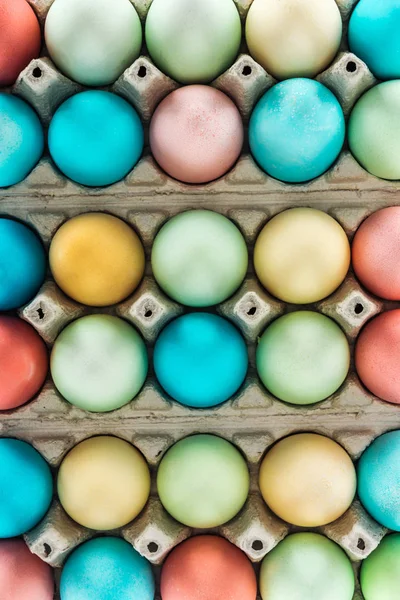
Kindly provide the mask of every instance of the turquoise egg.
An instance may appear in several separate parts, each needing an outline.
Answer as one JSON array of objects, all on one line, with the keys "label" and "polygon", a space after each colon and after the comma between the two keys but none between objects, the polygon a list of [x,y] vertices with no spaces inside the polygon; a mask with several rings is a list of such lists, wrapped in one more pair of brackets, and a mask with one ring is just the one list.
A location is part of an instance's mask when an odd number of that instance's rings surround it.
[{"label": "turquoise egg", "polygon": [[17,308],[30,301],[36,293],[44,280],[46,269],[46,254],[39,238],[32,230],[21,223],[7,218],[0,218],[0,310],[11,310]]},{"label": "turquoise egg", "polygon": [[244,379],[247,371],[248,357],[246,345],[240,333],[231,323],[219,316],[200,312],[187,314],[178,318],[165,327],[155,344],[154,353],[154,366],[157,379],[168,394],[183,405],[198,408],[212,407],[226,401],[238,390]]},{"label": "turquoise egg", "polygon": [[400,0],[360,0],[353,11],[349,24],[348,38],[351,51],[364,61],[376,77],[384,80],[400,78]]},{"label": "turquoise egg", "polygon": [[317,81],[304,78],[297,78],[284,81],[274,86],[264,94],[257,104],[251,116],[249,126],[249,141],[252,154],[262,169],[274,178],[290,183],[304,182],[320,176],[330,167],[340,153],[345,137],[345,123],[342,109],[338,101],[331,91]]},{"label": "turquoise egg", "polygon": [[148,561],[137,553],[129,543],[120,538],[112,537],[103,537],[90,540],[77,548],[67,560],[62,572],[60,586],[60,594],[61,600],[153,600],[155,593],[155,585],[151,567]]},{"label": "turquoise egg", "polygon": [[20,535],[30,530],[43,518],[51,503],[53,492],[53,483],[50,468],[40,454],[29,444],[19,440],[7,438],[1,438],[0,443],[0,538],[8,538]]},{"label": "turquoise egg", "polygon": [[43,152],[44,144],[44,137],[42,127],[38,117],[34,110],[25,102],[19,98],[9,94],[0,93],[0,188],[13,185],[23,180],[37,164]]},{"label": "turquoise egg", "polygon": [[136,111],[129,103],[119,96],[105,91],[92,90],[77,94],[64,102],[56,112],[50,124],[48,141],[50,153],[57,166],[70,179],[87,186],[105,186],[117,182],[127,175],[138,161],[142,152],[144,140],[143,127]]},{"label": "turquoise egg", "polygon": [[358,495],[364,507],[376,521],[388,528],[400,532],[400,498],[399,494],[400,484],[400,429],[381,435],[370,445],[360,458],[358,466]]}]

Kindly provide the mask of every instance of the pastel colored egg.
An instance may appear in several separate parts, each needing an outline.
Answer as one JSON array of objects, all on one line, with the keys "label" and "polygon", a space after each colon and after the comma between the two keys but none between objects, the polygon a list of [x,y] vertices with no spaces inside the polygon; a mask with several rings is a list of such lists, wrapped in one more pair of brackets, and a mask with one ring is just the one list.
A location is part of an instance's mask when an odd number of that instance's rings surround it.
[{"label": "pastel colored egg", "polygon": [[278,214],[265,225],[257,239],[254,251],[254,265],[257,277],[269,292],[284,301],[296,304],[307,304],[319,301],[334,292],[344,280],[350,265],[350,246],[343,228],[329,215],[319,210],[308,208],[293,208]]},{"label": "pastel colored egg", "polygon": [[353,11],[349,24],[348,38],[351,51],[364,61],[378,79],[400,79],[400,43],[398,32],[400,25],[400,5],[399,0],[385,0],[385,2],[376,2],[372,0],[360,0]]},{"label": "pastel colored egg", "polygon": [[262,600],[287,600],[292,597],[298,600],[353,600],[355,585],[354,575],[351,563],[341,548],[335,543],[323,536],[315,533],[297,533],[288,536],[264,558],[261,568],[260,577],[260,588]]},{"label": "pastel colored egg", "polygon": [[18,308],[27,303],[34,297],[45,278],[46,266],[46,254],[39,238],[30,228],[17,221],[5,218],[0,218],[0,310],[4,311]]},{"label": "pastel colored egg", "polygon": [[27,322],[11,316],[0,316],[0,410],[8,410],[16,408],[28,402],[40,389],[46,378],[48,366],[48,359],[46,346],[37,332]]},{"label": "pastel colored egg", "polygon": [[146,347],[142,339],[132,326],[118,317],[100,314],[87,316],[79,319],[66,327],[59,336],[54,344],[51,356],[51,372],[54,383],[58,390],[68,401],[82,409],[95,412],[105,412],[119,408],[130,402],[139,392],[146,378],[148,366]]},{"label": "pastel colored egg", "polygon": [[39,56],[41,45],[41,36],[39,24],[35,14],[31,7],[26,0],[0,0],[0,25],[1,29],[0,48],[0,86],[6,86],[14,84],[18,76],[33,59]]},{"label": "pastel colored egg", "polygon": [[243,125],[239,111],[230,98],[219,90],[208,86],[192,85],[177,89],[166,97],[159,105],[153,115],[150,125],[150,147],[156,161],[171,177],[186,183],[206,183],[224,175],[233,165],[239,157],[243,143]]},{"label": "pastel colored egg", "polygon": [[250,7],[246,22],[246,41],[252,56],[274,77],[278,79],[284,79],[296,77],[314,77],[329,65],[338,51],[342,34],[342,22],[339,10],[335,0],[254,0]]},{"label": "pastel colored egg", "polygon": [[60,594],[61,600],[153,600],[155,593],[155,585],[151,567],[147,560],[141,556],[130,544],[121,538],[113,537],[102,537],[88,541],[77,548],[67,559],[62,572],[60,586]]},{"label": "pastel colored egg", "polygon": [[400,382],[398,376],[400,365],[400,309],[386,312],[376,317],[365,326],[357,339],[355,351],[355,364],[357,373],[364,385],[376,396],[388,402],[400,405]]},{"label": "pastel colored egg", "polygon": [[44,137],[42,127],[36,112],[24,101],[17,97],[10,94],[0,93],[0,188],[16,184],[26,178],[38,162],[42,155],[44,146]]},{"label": "pastel colored egg", "polygon": [[124,99],[109,92],[98,90],[90,90],[75,95],[68,99],[58,108],[51,121],[48,134],[49,151],[58,168],[70,179],[85,186],[108,186],[124,178],[133,168],[141,156],[144,141],[143,126],[135,109]]},{"label": "pastel colored egg", "polygon": [[379,545],[362,563],[360,579],[363,595],[366,600],[396,600],[400,586],[400,534],[392,534],[384,538]]},{"label": "pastel colored egg", "polygon": [[141,453],[133,446],[124,440],[110,436],[98,436],[83,441],[73,448],[64,459],[59,469],[57,486],[60,501],[67,514],[78,523],[90,529],[109,530],[124,526],[138,515],[144,507],[150,494],[150,475],[148,466]]},{"label": "pastel colored egg", "polygon": [[259,165],[267,174],[279,180],[290,183],[306,182],[323,174],[337,158],[342,148],[345,136],[345,123],[342,109],[338,101],[329,89],[318,82],[310,79],[294,78],[277,84],[267,91],[257,103],[249,121],[249,140],[251,152]]},{"label": "pastel colored egg", "polygon": [[350,366],[350,351],[346,337],[338,325],[331,319],[319,313],[308,311],[291,312],[274,321],[261,336],[257,350],[256,360],[258,373],[266,388],[279,399],[293,404],[306,405],[324,400],[336,391],[345,380]]},{"label": "pastel colored egg", "polygon": [[224,301],[235,292],[244,279],[248,264],[248,255],[246,243],[240,231],[231,221],[221,214],[206,210],[192,210],[176,215],[165,224],[155,238],[151,256],[153,274],[161,288],[171,297],[182,304],[199,307],[210,306]]},{"label": "pastel colored egg", "polygon": [[59,0],[55,0],[48,13],[45,24],[45,41],[50,56],[59,69],[72,79],[84,85],[93,86],[103,86],[113,83],[134,61],[139,55],[142,41],[142,32],[140,20],[132,3],[128,0]]},{"label": "pastel colored egg", "polygon": [[200,434],[188,437],[176,443],[166,454],[161,461],[157,475],[157,488],[160,499],[164,507],[176,520],[190,527],[203,528],[217,527],[232,519],[243,507],[249,492],[249,472],[245,461],[241,454],[232,444],[221,438],[213,435]]},{"label": "pastel colored egg", "polygon": [[0,540],[0,587],[2,600],[53,600],[54,596],[54,582],[51,567],[34,554],[32,554],[22,539]]},{"label": "pastel colored egg", "polygon": [[111,215],[102,213],[88,213],[74,217],[62,225],[53,238],[49,253],[50,267],[55,280],[61,289],[74,300],[90,306],[105,306],[115,304],[123,300],[136,289],[144,273],[145,260],[143,246],[137,234],[123,221]]},{"label": "pastel colored egg", "polygon": [[233,0],[173,0],[153,0],[147,16],[145,30],[146,45],[151,57],[160,70],[181,83],[208,83],[232,65],[238,53],[241,39],[241,21]]},{"label": "pastel colored egg", "polygon": [[398,491],[400,484],[400,431],[391,431],[376,438],[363,454],[358,463],[358,495],[364,507],[375,520],[386,527],[400,532],[400,503]]},{"label": "pastel colored egg", "polygon": [[162,569],[161,576],[161,594],[163,600],[228,600],[255,600],[257,593],[257,583],[254,571],[250,562],[244,553],[238,548],[223,538],[209,535],[205,536],[201,535],[193,537],[176,547],[169,555]]},{"label": "pastel colored egg", "polygon": [[267,453],[261,465],[259,477],[259,483],[262,495],[266,503],[279,517],[292,524],[304,527],[318,527],[336,520],[349,508],[354,498],[356,489],[356,472],[350,457],[340,445],[325,436],[309,433],[291,435],[279,441]]},{"label": "pastel colored egg", "polygon": [[46,462],[38,452],[30,445],[24,441],[8,438],[0,438],[0,488],[3,492],[0,496],[0,538],[8,538],[18,536],[30,530],[43,518],[49,507],[52,499],[53,489],[52,475]]},{"label": "pastel colored egg", "polygon": [[166,326],[157,339],[154,350],[154,368],[157,379],[166,392],[175,400],[186,406],[197,408],[205,408],[215,406],[227,400],[238,390],[246,375],[248,363],[248,356],[245,342],[238,330],[228,321],[216,315],[204,313],[190,313],[176,319]]},{"label": "pastel colored egg", "polygon": [[400,81],[389,81],[380,84],[367,91],[358,101],[352,111],[348,125],[348,138],[350,149],[357,161],[370,173],[383,179],[394,180],[400,179]]},{"label": "pastel colored egg", "polygon": [[352,246],[352,261],[354,270],[361,283],[369,290],[378,296],[390,300],[400,300],[400,207],[390,207],[375,212],[364,221],[356,232]]}]

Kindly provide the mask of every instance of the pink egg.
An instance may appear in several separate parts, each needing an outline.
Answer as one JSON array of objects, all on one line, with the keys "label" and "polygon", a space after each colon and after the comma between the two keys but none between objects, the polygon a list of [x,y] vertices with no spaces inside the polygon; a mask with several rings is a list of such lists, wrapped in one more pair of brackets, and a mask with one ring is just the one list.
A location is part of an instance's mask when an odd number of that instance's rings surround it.
[{"label": "pink egg", "polygon": [[171,93],[160,103],[153,116],[150,126],[150,146],[155,159],[169,175],[185,183],[205,183],[222,176],[230,169],[239,157],[243,143],[243,125],[238,109],[229,97],[214,88],[203,85],[190,85],[179,89]]},{"label": "pink egg", "polygon": [[54,582],[51,567],[42,561],[36,555],[32,554],[22,539],[0,540],[0,596],[1,600],[53,600],[54,592]]}]

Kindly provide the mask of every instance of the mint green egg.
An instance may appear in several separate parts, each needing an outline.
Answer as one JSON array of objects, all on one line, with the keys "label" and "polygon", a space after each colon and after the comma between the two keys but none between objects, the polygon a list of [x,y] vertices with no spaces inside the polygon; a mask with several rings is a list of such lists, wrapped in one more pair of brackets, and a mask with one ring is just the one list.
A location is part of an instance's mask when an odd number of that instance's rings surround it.
[{"label": "mint green egg", "polygon": [[174,79],[182,83],[208,83],[232,65],[238,53],[242,34],[240,18],[233,0],[153,0],[148,13],[145,28],[145,36],[147,48],[152,59],[159,69]]},{"label": "mint green egg", "polygon": [[198,528],[207,528],[216,527],[232,519],[243,507],[249,492],[249,472],[244,458],[232,444],[222,438],[212,435],[202,434],[188,437],[176,443],[166,454],[161,461],[157,475],[157,488],[160,499],[165,509],[178,521],[188,526]]},{"label": "mint green egg", "polygon": [[400,80],[395,80],[382,83],[367,91],[356,104],[350,116],[348,127],[348,137],[350,149],[356,159],[368,172],[383,179],[396,180],[400,179]]},{"label": "mint green egg", "polygon": [[304,405],[312,404],[324,400],[336,391],[344,381],[348,373],[350,362],[350,350],[345,334],[333,320],[319,313],[308,311],[297,311],[280,317],[269,326],[261,337],[258,345],[256,357],[257,371],[265,387],[276,397],[291,404]]},{"label": "mint green egg", "polygon": [[[351,562],[340,547],[332,541],[321,535],[313,533],[298,533],[287,536],[281,543],[266,556],[262,563],[260,575],[260,589],[262,600],[353,600],[355,580]],[[385,600],[382,596],[378,600]]]},{"label": "mint green egg", "polygon": [[360,575],[361,587],[365,600],[397,600],[400,596],[400,534],[393,534],[385,537],[377,548],[363,561]]},{"label": "mint green egg", "polygon": [[78,319],[66,327],[58,337],[53,347],[50,365],[52,378],[56,387],[62,396],[72,404],[84,410],[95,412],[107,412],[118,408],[130,402],[139,392],[146,378],[148,366],[146,347],[141,337],[131,325],[120,318],[103,314],[95,314]]}]

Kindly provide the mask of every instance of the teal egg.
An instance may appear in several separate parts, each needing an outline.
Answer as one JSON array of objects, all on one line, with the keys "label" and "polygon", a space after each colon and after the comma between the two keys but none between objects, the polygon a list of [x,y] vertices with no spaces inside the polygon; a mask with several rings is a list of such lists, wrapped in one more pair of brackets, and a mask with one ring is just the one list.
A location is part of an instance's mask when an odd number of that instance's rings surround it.
[{"label": "teal egg", "polygon": [[400,588],[400,534],[393,534],[385,537],[378,546],[362,563],[360,576],[361,588],[365,600],[397,600]]}]

